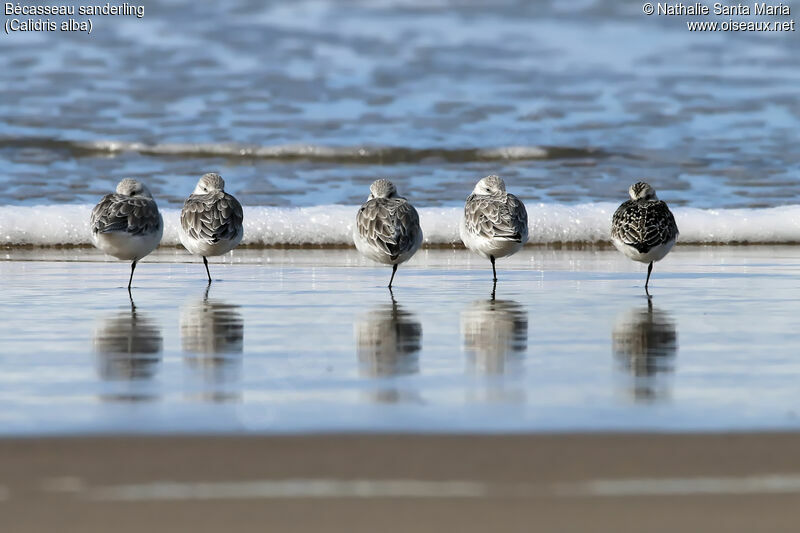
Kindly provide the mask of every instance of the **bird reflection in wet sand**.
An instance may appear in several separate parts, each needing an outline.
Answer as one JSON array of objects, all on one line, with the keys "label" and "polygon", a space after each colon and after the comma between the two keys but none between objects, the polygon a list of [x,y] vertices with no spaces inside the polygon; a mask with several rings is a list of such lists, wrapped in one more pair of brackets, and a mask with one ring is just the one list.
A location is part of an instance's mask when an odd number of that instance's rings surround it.
[{"label": "bird reflection in wet sand", "polygon": [[[422,326],[415,316],[398,305],[391,292],[391,303],[375,307],[358,319],[355,324],[355,334],[357,345],[357,355],[362,375],[373,378],[389,378],[410,375],[419,373],[419,353],[421,349]],[[379,403],[420,402],[417,394],[401,390],[395,385],[380,389],[370,399]]]},{"label": "bird reflection in wet sand", "polygon": [[95,331],[93,340],[94,350],[98,358],[98,373],[103,380],[111,382],[123,382],[131,385],[129,390],[102,395],[102,399],[114,401],[144,401],[157,399],[155,395],[148,391],[145,383],[149,381],[156,375],[161,359],[163,340],[161,332],[157,325],[143,313],[137,310],[132,298],[130,308],[104,320]]},{"label": "bird reflection in wet sand", "polygon": [[516,366],[521,363],[521,357],[527,351],[528,335],[528,313],[518,302],[510,300],[497,300],[493,297],[489,300],[478,300],[469,305],[461,314],[461,330],[464,342],[464,350],[473,369],[480,374],[497,375],[518,373]]},{"label": "bird reflection in wet sand", "polygon": [[647,402],[662,400],[668,393],[667,384],[663,378],[665,374],[671,373],[674,368],[674,362],[678,349],[677,329],[675,323],[668,314],[653,308],[652,300],[648,299],[648,306],[640,308],[634,308],[621,314],[615,323],[612,334],[612,349],[615,358],[634,379],[632,393],[635,400]]},{"label": "bird reflection in wet sand", "polygon": [[212,387],[201,394],[201,400],[217,402],[236,401],[240,400],[240,391],[231,392],[229,385],[239,380],[243,344],[244,322],[238,306],[222,302],[208,297],[210,286],[205,289],[204,298],[181,308],[180,323],[181,339],[185,362],[202,376],[205,388]]}]

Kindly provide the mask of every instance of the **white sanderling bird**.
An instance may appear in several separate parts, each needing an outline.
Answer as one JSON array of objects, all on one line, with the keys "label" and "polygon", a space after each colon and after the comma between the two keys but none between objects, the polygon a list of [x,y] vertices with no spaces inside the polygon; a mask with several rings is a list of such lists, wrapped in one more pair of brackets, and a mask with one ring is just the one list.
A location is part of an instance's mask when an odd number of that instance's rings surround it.
[{"label": "white sanderling bird", "polygon": [[181,212],[181,224],[180,239],[182,244],[191,254],[202,256],[208,277],[208,284],[212,282],[206,257],[223,255],[234,249],[243,238],[243,210],[237,199],[224,191],[224,181],[220,175],[215,173],[207,173],[201,177],[193,192],[185,202]]},{"label": "white sanderling bird", "polygon": [[649,264],[645,287],[645,291],[649,296],[648,285],[654,262],[663,259],[673,247],[679,235],[679,231],[672,213],[666,203],[657,198],[655,190],[646,182],[637,182],[629,188],[629,194],[631,199],[621,204],[614,214],[612,220],[611,235],[614,246],[625,255],[633,260]]},{"label": "white sanderling bird", "polygon": [[467,248],[491,261],[493,272],[493,282],[497,281],[495,263],[496,259],[514,254],[521,249],[528,239],[528,224],[527,213],[523,202],[514,195],[506,192],[504,180],[495,175],[490,175],[480,180],[467,199],[460,227],[461,240]]},{"label": "white sanderling bird", "polygon": [[379,179],[372,183],[367,201],[362,205],[357,214],[353,235],[356,247],[361,254],[374,261],[392,266],[392,274],[388,287],[391,288],[398,265],[410,259],[419,248],[423,239],[423,233],[419,223],[418,211],[404,198],[399,196],[393,183],[385,179]]},{"label": "white sanderling bird", "polygon": [[134,179],[126,178],[119,182],[115,193],[104,196],[92,211],[90,222],[93,242],[96,247],[119,259],[132,261],[128,289],[130,291],[134,271],[138,261],[152,252],[159,245],[163,232],[163,221],[156,203],[147,187]]}]

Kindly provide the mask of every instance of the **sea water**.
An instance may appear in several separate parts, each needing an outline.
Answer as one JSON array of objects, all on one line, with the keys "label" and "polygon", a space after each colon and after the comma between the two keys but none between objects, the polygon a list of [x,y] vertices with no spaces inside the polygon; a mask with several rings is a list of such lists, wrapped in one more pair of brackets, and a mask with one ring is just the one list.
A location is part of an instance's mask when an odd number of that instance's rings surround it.
[{"label": "sea water", "polygon": [[0,58],[0,180],[3,205],[94,204],[124,176],[145,180],[162,207],[179,207],[203,172],[219,171],[245,206],[286,206],[359,205],[374,178],[393,178],[399,191],[419,207],[458,206],[479,178],[495,172],[505,178],[509,189],[530,204],[620,203],[630,184],[644,177],[672,205],[710,209],[771,207],[796,203],[800,192],[798,151],[800,62],[794,32],[688,32],[685,17],[644,16],[640,5],[601,0],[571,3],[515,0],[477,3],[396,0],[347,2],[241,0],[218,3],[147,1],[145,17],[98,17],[92,36],[59,32],[14,34],[3,40]]}]

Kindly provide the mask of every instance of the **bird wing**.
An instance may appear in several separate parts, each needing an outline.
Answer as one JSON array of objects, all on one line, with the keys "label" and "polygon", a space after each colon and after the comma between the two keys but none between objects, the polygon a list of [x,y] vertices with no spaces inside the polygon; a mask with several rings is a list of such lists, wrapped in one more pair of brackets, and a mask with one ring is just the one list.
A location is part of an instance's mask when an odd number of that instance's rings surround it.
[{"label": "bird wing", "polygon": [[528,232],[528,219],[525,207],[521,200],[512,194],[507,194],[505,198],[494,196],[470,195],[465,203],[465,225],[470,233],[489,239],[498,239],[519,242],[527,242]]},{"label": "bird wing", "polygon": [[216,192],[203,195],[191,195],[186,201],[181,212],[181,226],[185,233],[192,238],[210,244],[214,244],[222,240],[233,240],[242,229],[243,213],[241,205],[233,196],[223,192]]},{"label": "bird wing", "polygon": [[405,251],[411,249],[419,237],[421,230],[417,211],[405,198],[376,198],[368,201],[360,208],[356,218],[356,223],[359,234],[367,241],[375,244],[394,259]]},{"label": "bird wing", "polygon": [[156,203],[152,198],[142,197],[132,197],[115,194],[110,194],[103,197],[99,203],[93,209],[90,222],[93,233],[127,232],[133,235],[147,234],[158,230],[162,222]]},{"label": "bird wing", "polygon": [[673,215],[664,201],[655,201],[639,202],[630,200],[623,203],[614,213],[612,221],[612,237],[626,244],[635,248],[641,253],[645,253],[655,246],[677,238],[679,231]]}]

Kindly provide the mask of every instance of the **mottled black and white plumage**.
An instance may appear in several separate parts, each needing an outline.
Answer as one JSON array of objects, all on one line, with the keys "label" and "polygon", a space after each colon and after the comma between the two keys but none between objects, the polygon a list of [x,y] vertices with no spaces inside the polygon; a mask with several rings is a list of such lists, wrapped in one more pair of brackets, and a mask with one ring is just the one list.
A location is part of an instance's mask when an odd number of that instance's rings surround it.
[{"label": "mottled black and white plumage", "polygon": [[527,212],[522,201],[513,194],[507,193],[504,181],[496,175],[490,175],[479,181],[466,201],[463,215],[460,226],[460,234],[462,241],[467,248],[491,261],[495,281],[496,281],[495,260],[515,253],[521,249],[528,239],[528,221]]},{"label": "mottled black and white plumage", "polygon": [[156,203],[147,187],[134,179],[126,178],[119,182],[115,193],[104,196],[92,211],[90,219],[93,244],[106,253],[119,259],[133,261],[128,287],[130,289],[133,275],[137,262],[154,250],[160,242],[163,232],[163,221]]},{"label": "mottled black and white plumage", "polygon": [[133,197],[116,194],[108,194],[93,209],[91,217],[91,227],[93,233],[125,232],[131,235],[141,235],[157,232],[163,224],[156,204],[152,198],[142,197]]},{"label": "mottled black and white plumage", "polygon": [[614,246],[628,257],[636,261],[649,264],[647,280],[645,287],[647,291],[653,263],[664,258],[675,244],[679,231],[673,215],[665,202],[658,199],[654,190],[648,183],[638,182],[630,187],[629,192],[631,199],[625,202],[617,209],[612,218],[611,236]]},{"label": "mottled black and white plumage", "polygon": [[484,196],[472,194],[468,198],[465,205],[464,222],[466,231],[479,238],[490,240],[500,240],[521,243],[527,236],[527,213],[523,204],[514,194],[506,194],[504,198],[497,198],[493,196]]},{"label": "mottled black and white plumage", "polygon": [[202,255],[210,284],[211,280],[206,257],[222,255],[234,249],[243,239],[243,210],[237,199],[224,191],[224,181],[220,175],[215,173],[208,173],[201,177],[194,191],[185,202],[181,212],[181,224],[180,239],[185,248],[194,255]]},{"label": "mottled black and white plumage", "polygon": [[405,198],[398,196],[395,186],[388,180],[380,179],[371,184],[369,197],[357,213],[353,236],[356,247],[362,254],[376,262],[392,265],[393,270],[389,285],[390,289],[398,265],[410,259],[419,248],[423,239],[423,235],[417,211]]}]

